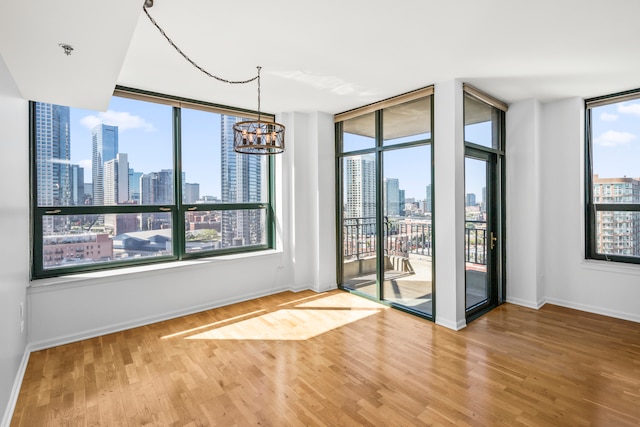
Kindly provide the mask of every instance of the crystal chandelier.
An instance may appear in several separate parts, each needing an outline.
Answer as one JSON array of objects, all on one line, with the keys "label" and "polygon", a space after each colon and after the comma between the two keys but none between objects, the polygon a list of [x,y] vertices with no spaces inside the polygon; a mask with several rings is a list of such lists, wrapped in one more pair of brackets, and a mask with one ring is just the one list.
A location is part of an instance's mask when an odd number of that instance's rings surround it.
[{"label": "crystal chandelier", "polygon": [[261,119],[261,113],[260,109],[261,105],[261,84],[260,78],[261,66],[256,67],[258,71],[257,76],[250,79],[241,81],[233,81],[224,79],[216,76],[210,73],[197,64],[182,51],[168,36],[164,31],[150,15],[147,8],[153,6],[153,0],[146,0],[143,6],[143,10],[149,19],[175,50],[186,60],[196,68],[208,76],[220,81],[231,84],[245,84],[257,80],[258,90],[258,119],[239,122],[233,126],[234,136],[234,151],[239,153],[265,155],[278,154],[284,152],[285,146],[285,126],[275,122],[265,121]]}]

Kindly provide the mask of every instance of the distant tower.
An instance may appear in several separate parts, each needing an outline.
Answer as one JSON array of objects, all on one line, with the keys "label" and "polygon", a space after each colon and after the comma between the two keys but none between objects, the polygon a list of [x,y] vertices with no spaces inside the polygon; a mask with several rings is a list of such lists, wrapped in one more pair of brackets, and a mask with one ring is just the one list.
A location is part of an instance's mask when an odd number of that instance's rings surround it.
[{"label": "distant tower", "polygon": [[115,159],[118,152],[118,127],[101,124],[92,129],[92,173],[93,195],[93,205],[104,205],[104,191],[103,172],[104,164],[109,161]]},{"label": "distant tower", "polygon": [[[266,160],[265,156],[238,154],[233,149],[233,125],[238,122],[248,120],[240,117],[221,115],[221,197],[223,203],[235,203],[258,202],[265,200],[262,178]],[[264,234],[262,212],[258,210],[250,211],[237,211],[222,211],[222,247],[260,244]]]},{"label": "distant tower", "polygon": [[431,185],[427,185],[426,188],[426,194],[424,210],[425,213],[429,213],[432,212],[432,189]]},{"label": "distant tower", "polygon": [[124,153],[118,153],[114,159],[105,162],[103,172],[103,199],[104,205],[115,205],[125,203],[129,201],[129,177],[128,156]]},{"label": "distant tower", "polygon": [[78,165],[71,165],[71,201],[73,205],[84,205],[84,197],[85,193],[84,188],[84,169]]},{"label": "distant tower", "polygon": [[376,198],[375,159],[373,155],[369,155],[351,156],[346,158],[345,168],[346,186],[346,214],[345,219],[358,218],[364,218],[368,220],[374,220],[376,215]]},{"label": "distant tower", "polygon": [[72,204],[70,152],[70,107],[44,103],[36,103],[36,136],[37,200],[38,206],[68,206]]},{"label": "distant tower", "polygon": [[399,180],[396,178],[385,178],[384,181],[383,193],[384,205],[384,216],[400,216],[400,197]]}]

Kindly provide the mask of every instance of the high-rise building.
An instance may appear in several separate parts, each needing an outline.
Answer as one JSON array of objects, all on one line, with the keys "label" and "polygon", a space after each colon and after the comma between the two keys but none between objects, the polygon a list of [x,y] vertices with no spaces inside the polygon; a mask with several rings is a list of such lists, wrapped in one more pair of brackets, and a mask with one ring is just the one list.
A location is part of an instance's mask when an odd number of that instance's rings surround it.
[{"label": "high-rise building", "polygon": [[194,203],[200,199],[199,192],[199,183],[185,183],[184,187],[184,191],[183,202],[187,204],[191,204]]},{"label": "high-rise building", "polygon": [[[640,256],[640,213],[636,212],[619,210],[620,211],[601,211],[596,213],[596,249],[598,253],[613,255]],[[636,204],[640,203],[640,178],[600,178],[598,174],[593,175],[593,197],[594,203]]]},{"label": "high-rise building", "polygon": [[466,201],[465,206],[476,206],[476,194],[474,193],[467,193],[466,196]]},{"label": "high-rise building", "polygon": [[129,167],[127,154],[118,152],[115,158],[104,163],[103,174],[103,201],[104,205],[115,205],[129,202],[129,196],[130,192],[129,185]]},{"label": "high-rise building", "polygon": [[70,185],[71,191],[71,203],[74,205],[83,205],[85,198],[84,185],[85,187],[84,178],[84,169],[78,165],[71,165]]},{"label": "high-rise building", "polygon": [[140,178],[144,175],[140,172],[136,172],[133,168],[129,168],[129,199],[132,203],[137,204],[141,204],[140,185]]},{"label": "high-rise building", "polygon": [[[152,172],[147,174],[143,174],[140,179],[140,203],[144,205],[152,205],[173,204],[173,170],[162,170],[159,172]],[[150,230],[170,227],[170,218],[168,214],[164,213],[157,214],[151,213],[142,213],[141,218],[140,230]]]},{"label": "high-rise building", "polygon": [[365,220],[375,220],[376,212],[376,187],[375,158],[371,153],[366,155],[350,156],[345,159],[345,184],[346,206],[345,219],[361,218]]},{"label": "high-rise building", "polygon": [[431,213],[432,211],[432,189],[431,185],[427,185],[426,188],[426,196],[424,206],[424,212],[427,213]]},{"label": "high-rise building", "polygon": [[399,189],[399,199],[398,203],[399,209],[399,215],[401,216],[405,216],[405,190],[403,189]]},{"label": "high-rise building", "polygon": [[100,124],[92,129],[92,163],[93,205],[104,205],[104,191],[103,172],[104,164],[109,161],[115,159],[118,152],[118,127],[104,124]]},{"label": "high-rise building", "polygon": [[38,206],[65,206],[72,205],[71,173],[70,156],[70,111],[69,107],[37,102],[35,106],[36,112],[36,155],[37,181],[37,200]]},{"label": "high-rise building", "polygon": [[[266,167],[266,159],[262,156],[245,155],[236,153],[233,149],[233,125],[238,122],[248,120],[238,117],[225,115],[221,115],[221,198],[223,203],[240,203],[265,201],[266,195],[262,178]],[[222,218],[222,247],[250,245],[263,243],[264,229],[263,213],[259,210],[236,210],[234,211],[223,211]]]},{"label": "high-rise building", "polygon": [[400,216],[400,197],[399,180],[396,178],[385,178],[383,185],[383,202],[384,200],[383,212],[385,216]]},{"label": "high-rise building", "polygon": [[171,204],[173,203],[173,172],[170,170],[162,170],[159,172],[153,172],[142,175],[140,179],[140,192],[141,204],[146,205]]}]

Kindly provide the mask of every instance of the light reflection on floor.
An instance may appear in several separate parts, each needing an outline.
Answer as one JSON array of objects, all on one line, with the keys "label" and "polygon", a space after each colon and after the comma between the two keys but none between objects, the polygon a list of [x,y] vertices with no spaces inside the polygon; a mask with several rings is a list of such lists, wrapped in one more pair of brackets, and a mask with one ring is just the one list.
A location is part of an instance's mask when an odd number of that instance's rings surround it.
[{"label": "light reflection on floor", "polygon": [[186,337],[186,339],[236,340],[305,340],[375,314],[387,309],[385,306],[362,298],[355,298],[347,293],[340,293],[305,301],[288,308],[282,308],[227,325],[222,325],[200,333]]}]

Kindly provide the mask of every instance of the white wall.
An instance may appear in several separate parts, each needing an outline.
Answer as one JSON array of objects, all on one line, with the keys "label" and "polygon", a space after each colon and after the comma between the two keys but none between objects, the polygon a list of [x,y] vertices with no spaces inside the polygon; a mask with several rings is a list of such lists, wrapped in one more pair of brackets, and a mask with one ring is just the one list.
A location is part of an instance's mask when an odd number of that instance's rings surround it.
[{"label": "white wall", "polygon": [[15,392],[12,396],[12,388],[17,389],[16,379],[21,380],[20,371],[24,369],[24,355],[27,342],[26,330],[21,334],[20,304],[26,304],[26,291],[29,275],[29,186],[28,173],[29,169],[28,126],[28,103],[20,98],[17,88],[0,56],[0,137],[0,144],[2,151],[0,158],[0,192],[2,199],[0,206],[0,233],[3,243],[0,248],[0,422],[5,426],[15,401]]},{"label": "white wall", "polygon": [[506,225],[507,301],[532,308],[538,308],[544,304],[544,260],[541,251],[543,246],[542,236],[545,226],[542,221],[542,211],[545,201],[540,189],[543,170],[540,158],[540,127],[541,105],[537,100],[530,99],[510,105],[506,115]]},{"label": "white wall", "polygon": [[466,327],[465,298],[464,231],[464,155],[463,94],[462,83],[456,80],[435,84],[434,107],[434,179],[435,269],[435,322],[441,325],[456,330]]},{"label": "white wall", "polygon": [[582,99],[572,98],[543,105],[542,111],[541,154],[541,174],[542,192],[544,199],[542,221],[544,234],[542,247],[545,269],[545,297],[547,302],[588,311],[640,322],[640,266],[623,265],[598,261],[584,261],[584,154],[584,108]]},{"label": "white wall", "polygon": [[584,260],[584,108],[582,98],[572,98],[541,105],[537,100],[528,100],[510,105],[507,115],[507,284],[507,301],[534,308],[549,303],[640,322],[640,266]]}]

